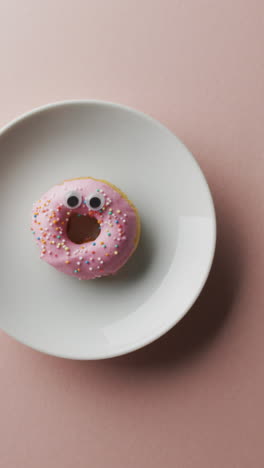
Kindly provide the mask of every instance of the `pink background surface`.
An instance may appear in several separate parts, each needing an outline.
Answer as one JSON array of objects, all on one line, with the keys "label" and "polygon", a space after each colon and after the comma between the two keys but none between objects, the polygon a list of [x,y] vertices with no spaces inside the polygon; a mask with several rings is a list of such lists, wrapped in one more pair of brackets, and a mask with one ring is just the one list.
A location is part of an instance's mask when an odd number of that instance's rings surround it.
[{"label": "pink background surface", "polygon": [[264,250],[263,245],[264,148],[263,137],[264,107],[264,5],[262,0],[137,0],[68,0],[25,1],[2,0],[0,6],[0,79],[0,124],[33,107],[52,101],[70,98],[95,98],[116,101],[138,108],[159,119],[182,138],[196,156],[211,184],[218,216],[219,234],[215,263],[205,290],[187,317],[167,335],[154,344],[134,354],[109,361],[95,362],[73,362],[45,356],[24,347],[2,333],[0,363],[1,375],[0,398],[0,466],[7,468],[87,468],[173,467],[186,468],[262,468],[264,464],[263,435],[264,418],[263,401],[264,379],[263,352],[264,306],[263,283]]}]

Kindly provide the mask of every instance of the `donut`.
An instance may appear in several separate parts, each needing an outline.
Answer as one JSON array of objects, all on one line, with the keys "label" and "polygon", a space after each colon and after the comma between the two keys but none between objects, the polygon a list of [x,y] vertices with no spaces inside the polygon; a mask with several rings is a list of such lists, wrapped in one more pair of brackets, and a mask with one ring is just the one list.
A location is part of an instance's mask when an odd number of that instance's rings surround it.
[{"label": "donut", "polygon": [[76,277],[82,280],[88,280],[114,274],[124,265],[135,250],[138,244],[140,236],[140,219],[136,208],[123,192],[115,186],[104,180],[98,180],[90,177],[67,180],[51,188],[33,205],[31,228],[32,233],[40,250],[40,258],[63,273]]}]

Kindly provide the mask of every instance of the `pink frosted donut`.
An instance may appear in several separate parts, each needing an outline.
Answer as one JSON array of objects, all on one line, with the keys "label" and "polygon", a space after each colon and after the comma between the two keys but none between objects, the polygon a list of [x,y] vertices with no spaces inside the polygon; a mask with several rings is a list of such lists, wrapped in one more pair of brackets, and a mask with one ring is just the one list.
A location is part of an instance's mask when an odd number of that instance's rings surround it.
[{"label": "pink frosted donut", "polygon": [[90,279],[115,274],[126,262],[138,245],[140,234],[140,222],[138,213],[135,207],[119,189],[108,182],[89,178],[81,178],[66,181],[53,187],[40,198],[33,206],[33,216],[31,226],[32,232],[41,251],[40,257],[61,272],[83,279]]}]

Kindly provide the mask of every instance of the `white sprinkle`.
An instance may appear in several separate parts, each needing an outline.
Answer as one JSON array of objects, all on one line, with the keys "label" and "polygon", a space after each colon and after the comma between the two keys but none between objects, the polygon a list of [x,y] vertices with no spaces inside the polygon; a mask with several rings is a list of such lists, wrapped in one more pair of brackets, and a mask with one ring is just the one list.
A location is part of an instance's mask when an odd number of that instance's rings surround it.
[{"label": "white sprinkle", "polygon": [[75,264],[80,265],[80,262],[79,261]]},{"label": "white sprinkle", "polygon": [[81,256],[80,255],[79,260],[83,260],[83,257]]},{"label": "white sprinkle", "polygon": [[101,259],[101,257],[98,257],[98,261],[102,260]]},{"label": "white sprinkle", "polygon": [[89,270],[92,271],[94,269],[91,267],[89,267]]}]

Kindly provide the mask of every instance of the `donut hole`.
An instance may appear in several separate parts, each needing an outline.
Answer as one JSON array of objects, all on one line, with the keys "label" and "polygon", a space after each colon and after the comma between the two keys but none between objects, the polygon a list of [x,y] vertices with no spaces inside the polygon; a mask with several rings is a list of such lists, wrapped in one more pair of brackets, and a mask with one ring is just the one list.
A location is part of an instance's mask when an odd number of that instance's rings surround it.
[{"label": "donut hole", "polygon": [[73,243],[77,244],[81,244],[93,241],[99,236],[100,232],[100,225],[96,219],[97,218],[91,217],[88,215],[85,216],[77,213],[70,214],[69,220],[67,224],[67,233],[68,237]]}]

